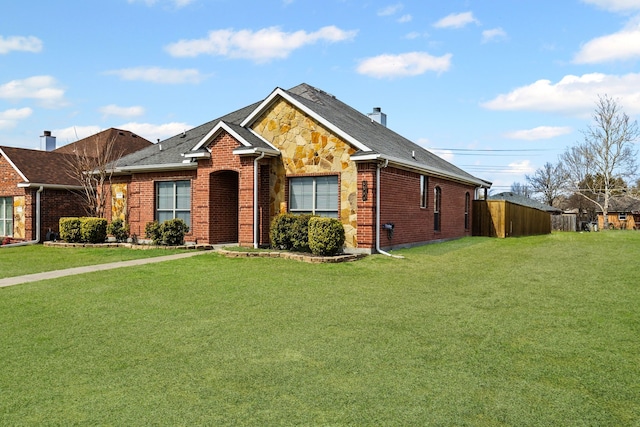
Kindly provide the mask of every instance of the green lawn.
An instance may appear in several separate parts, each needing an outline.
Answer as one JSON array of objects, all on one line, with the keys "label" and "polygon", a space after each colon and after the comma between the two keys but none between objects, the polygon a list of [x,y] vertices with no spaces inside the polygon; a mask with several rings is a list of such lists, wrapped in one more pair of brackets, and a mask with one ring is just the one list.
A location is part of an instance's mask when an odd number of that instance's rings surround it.
[{"label": "green lawn", "polygon": [[280,259],[228,258],[209,253],[188,259],[22,285],[0,289],[0,425],[303,425],[602,426],[640,425],[640,232],[603,232],[506,239],[469,238],[400,251],[406,259],[372,256],[353,263],[316,265]]},{"label": "green lawn", "polygon": [[37,273],[67,268],[144,258],[167,255],[177,253],[176,250],[160,249],[136,250],[125,248],[76,248],[46,247],[42,245],[20,247],[0,248],[0,278],[12,277],[25,274]]}]

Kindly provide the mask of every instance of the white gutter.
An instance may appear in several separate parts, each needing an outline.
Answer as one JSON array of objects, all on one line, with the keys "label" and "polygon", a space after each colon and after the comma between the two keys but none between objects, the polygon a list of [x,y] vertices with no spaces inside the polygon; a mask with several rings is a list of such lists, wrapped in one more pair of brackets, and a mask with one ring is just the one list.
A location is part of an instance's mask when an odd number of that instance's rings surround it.
[{"label": "white gutter", "polygon": [[173,170],[180,169],[188,170],[197,168],[197,162],[191,162],[187,163],[178,163],[146,165],[134,166],[116,167],[110,171],[116,174],[123,173],[139,173],[148,172],[169,171]]},{"label": "white gutter", "polygon": [[0,245],[0,248],[14,247],[30,245],[36,244],[40,242],[41,228],[40,220],[41,218],[41,193],[44,189],[44,187],[40,186],[36,193],[36,235],[34,240],[16,243],[5,245]]},{"label": "white gutter", "polygon": [[39,183],[23,182],[17,184],[17,187],[22,188],[40,188],[56,190],[81,190],[85,187],[76,185],[53,184]]},{"label": "white gutter", "polygon": [[380,203],[380,181],[381,169],[387,167],[389,161],[385,158],[384,164],[377,163],[376,176],[376,251],[381,254],[395,258],[405,258],[401,256],[393,255],[384,251],[380,247],[380,232],[381,224],[380,218],[381,214]]},{"label": "white gutter", "polygon": [[254,214],[254,219],[253,223],[254,231],[254,248],[258,249],[259,234],[258,219],[259,221],[258,196],[258,162],[263,158],[264,158],[266,153],[263,151],[258,157],[254,159]]}]

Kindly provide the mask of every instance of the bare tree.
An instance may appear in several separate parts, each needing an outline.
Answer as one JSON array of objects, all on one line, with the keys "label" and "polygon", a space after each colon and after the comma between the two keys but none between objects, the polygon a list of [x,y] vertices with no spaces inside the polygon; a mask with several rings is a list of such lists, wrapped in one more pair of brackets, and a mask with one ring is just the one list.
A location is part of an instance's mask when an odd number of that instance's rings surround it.
[{"label": "bare tree", "polygon": [[69,154],[67,160],[67,174],[79,182],[82,188],[79,192],[84,202],[84,208],[87,216],[98,217],[104,217],[107,203],[110,192],[110,185],[113,172],[114,162],[124,154],[116,148],[117,133],[106,132],[102,134],[97,134],[94,142],[90,144],[84,144],[74,147],[73,154]]},{"label": "bare tree", "polygon": [[599,97],[593,117],[593,122],[584,133],[584,139],[583,143],[570,148],[560,157],[567,179],[567,189],[581,196],[595,204],[603,213],[604,221],[604,228],[608,228],[608,214],[610,199],[616,192],[624,190],[616,187],[621,183],[634,177],[637,169],[636,152],[633,148],[633,143],[640,137],[637,122],[631,120],[622,110],[617,101],[606,95]]},{"label": "bare tree", "polygon": [[531,192],[528,186],[519,182],[515,182],[511,184],[510,192],[512,193],[526,197],[530,197]]},{"label": "bare tree", "polygon": [[555,206],[556,201],[563,193],[565,182],[565,173],[560,163],[554,164],[548,162],[541,168],[537,169],[533,175],[524,175],[533,193],[541,194],[542,202],[550,206]]}]

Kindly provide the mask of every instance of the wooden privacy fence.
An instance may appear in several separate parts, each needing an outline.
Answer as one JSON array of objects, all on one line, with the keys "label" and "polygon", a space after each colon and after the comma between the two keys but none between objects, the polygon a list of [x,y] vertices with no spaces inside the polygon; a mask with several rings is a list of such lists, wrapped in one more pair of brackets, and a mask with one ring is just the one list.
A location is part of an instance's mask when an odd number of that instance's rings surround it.
[{"label": "wooden privacy fence", "polygon": [[475,200],[473,203],[473,236],[497,237],[501,238],[545,234],[551,233],[551,221],[549,213],[541,210],[516,204],[503,200]]},{"label": "wooden privacy fence", "polygon": [[577,231],[577,214],[562,214],[560,215],[551,215],[552,230],[557,231]]}]

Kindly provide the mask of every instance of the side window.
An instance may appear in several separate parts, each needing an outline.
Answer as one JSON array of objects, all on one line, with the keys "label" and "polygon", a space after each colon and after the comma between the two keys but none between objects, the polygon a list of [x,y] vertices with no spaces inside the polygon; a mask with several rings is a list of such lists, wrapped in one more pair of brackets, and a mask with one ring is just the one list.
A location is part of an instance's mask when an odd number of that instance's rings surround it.
[{"label": "side window", "polygon": [[190,202],[191,196],[190,181],[186,180],[178,181],[156,182],[156,219],[160,222],[176,218],[182,219],[190,228]]},{"label": "side window", "polygon": [[435,187],[434,192],[434,231],[441,231],[441,201],[442,195],[440,187]]},{"label": "side window", "polygon": [[465,229],[469,229],[469,221],[470,201],[470,195],[468,191],[465,195],[465,202],[464,221],[464,225]]},{"label": "side window", "polygon": [[420,207],[423,208],[427,208],[428,204],[428,177],[424,175],[420,175]]}]

